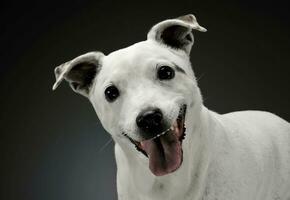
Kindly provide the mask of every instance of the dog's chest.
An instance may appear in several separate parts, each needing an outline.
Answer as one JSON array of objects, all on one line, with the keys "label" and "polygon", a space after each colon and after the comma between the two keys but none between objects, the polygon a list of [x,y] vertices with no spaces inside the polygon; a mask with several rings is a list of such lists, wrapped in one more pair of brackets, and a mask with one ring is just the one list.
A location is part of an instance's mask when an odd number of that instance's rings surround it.
[{"label": "dog's chest", "polygon": [[142,179],[140,176],[129,177],[131,178],[126,178],[127,181],[122,181],[123,177],[122,178],[117,180],[123,183],[118,184],[118,189],[119,199],[134,200],[158,200],[162,199],[173,200],[181,200],[179,199],[188,200],[193,200],[192,198],[188,198],[188,191],[184,188],[187,188],[183,181],[175,178],[175,180],[167,178],[161,180],[157,178],[152,179],[148,179],[148,176],[144,175]]}]

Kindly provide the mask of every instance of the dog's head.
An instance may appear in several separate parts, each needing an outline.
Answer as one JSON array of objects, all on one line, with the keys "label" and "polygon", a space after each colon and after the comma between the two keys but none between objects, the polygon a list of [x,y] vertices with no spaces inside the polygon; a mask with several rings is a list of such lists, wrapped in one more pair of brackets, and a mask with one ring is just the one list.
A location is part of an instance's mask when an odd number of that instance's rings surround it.
[{"label": "dog's head", "polygon": [[114,52],[106,56],[100,52],[91,52],[80,56],[55,68],[56,82],[52,89],[56,89],[63,79],[67,80],[74,91],[87,97],[92,103],[103,126],[122,147],[137,149],[136,154],[142,153],[149,158],[149,167],[153,174],[158,176],[170,173],[179,168],[182,162],[182,141],[185,136],[185,126],[188,116],[194,116],[194,108],[201,107],[201,96],[191,66],[189,56],[193,41],[192,30],[207,31],[199,25],[193,15],[186,15],[178,18],[163,21],[152,27],[147,36],[147,40]]}]

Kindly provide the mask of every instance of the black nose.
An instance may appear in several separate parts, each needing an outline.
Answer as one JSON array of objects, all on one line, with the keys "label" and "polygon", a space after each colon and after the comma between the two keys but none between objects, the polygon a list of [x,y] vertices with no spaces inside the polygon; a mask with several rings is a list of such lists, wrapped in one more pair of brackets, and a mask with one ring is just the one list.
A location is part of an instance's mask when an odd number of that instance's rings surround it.
[{"label": "black nose", "polygon": [[152,110],[148,110],[141,113],[137,116],[136,121],[138,127],[145,132],[152,133],[150,134],[155,134],[160,133],[160,132],[162,129],[163,116],[161,110],[159,109],[150,109]]}]

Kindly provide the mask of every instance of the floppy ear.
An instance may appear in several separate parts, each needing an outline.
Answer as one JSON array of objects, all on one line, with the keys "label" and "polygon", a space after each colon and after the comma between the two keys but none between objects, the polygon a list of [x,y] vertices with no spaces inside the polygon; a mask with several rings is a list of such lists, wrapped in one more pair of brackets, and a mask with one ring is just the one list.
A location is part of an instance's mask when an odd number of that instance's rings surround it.
[{"label": "floppy ear", "polygon": [[198,24],[198,23],[194,15],[190,14],[182,16],[181,16],[175,19],[171,19],[163,21],[153,26],[149,32],[148,31],[147,39],[152,40],[154,40],[164,44],[172,48],[184,50],[187,54],[189,54],[194,40],[192,32],[192,30],[197,30],[202,32],[206,32],[207,30]]},{"label": "floppy ear", "polygon": [[62,81],[64,79],[69,82],[69,83],[71,87],[74,91],[87,97],[88,97],[93,81],[99,70],[100,70],[102,58],[104,57],[104,54],[100,52],[91,52],[80,56],[59,66],[55,68],[54,72],[55,72],[56,81],[53,86],[53,90],[55,90]]}]

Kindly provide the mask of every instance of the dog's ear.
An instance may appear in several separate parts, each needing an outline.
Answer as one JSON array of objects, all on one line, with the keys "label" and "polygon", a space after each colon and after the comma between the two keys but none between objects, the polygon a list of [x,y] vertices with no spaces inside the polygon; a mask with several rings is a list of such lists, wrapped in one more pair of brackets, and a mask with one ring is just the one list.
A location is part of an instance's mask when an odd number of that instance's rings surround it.
[{"label": "dog's ear", "polygon": [[181,16],[175,19],[171,19],[163,21],[153,26],[149,32],[148,31],[147,39],[151,40],[155,40],[175,49],[179,49],[183,50],[188,54],[189,54],[194,40],[192,32],[192,30],[197,30],[202,32],[206,32],[205,28],[199,25],[194,15],[190,14],[182,16]]},{"label": "dog's ear", "polygon": [[93,81],[101,66],[102,59],[104,56],[104,54],[100,52],[91,52],[80,56],[59,66],[55,68],[54,72],[55,72],[56,81],[54,85],[53,86],[53,90],[55,90],[62,81],[64,79],[69,82],[70,85],[73,90],[78,93],[84,95],[82,96],[88,97]]}]

